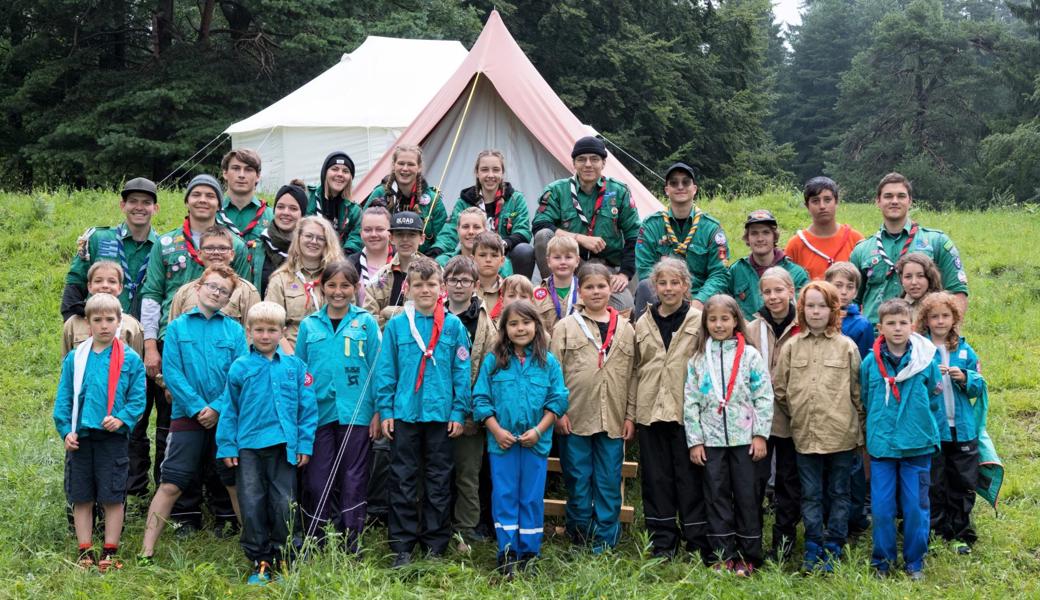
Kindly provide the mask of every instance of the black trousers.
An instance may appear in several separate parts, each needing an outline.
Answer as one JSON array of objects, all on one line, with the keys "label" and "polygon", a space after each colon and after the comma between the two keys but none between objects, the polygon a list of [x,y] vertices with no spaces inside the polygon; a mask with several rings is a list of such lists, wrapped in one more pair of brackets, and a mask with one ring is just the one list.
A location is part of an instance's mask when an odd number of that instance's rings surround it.
[{"label": "black trousers", "polygon": [[[782,552],[784,556],[789,555],[796,540],[797,526],[801,517],[801,487],[797,463],[797,454],[792,438],[770,436],[767,443],[768,454],[762,462],[770,466],[775,457],[774,497],[774,521],[771,544],[774,552]],[[758,490],[760,506],[764,500],[770,470],[768,466],[762,469],[762,477],[759,482]]]},{"label": "black trousers", "polygon": [[[978,466],[979,456],[977,439],[964,442],[941,442],[941,451],[934,454],[931,462],[930,503],[931,511],[930,516],[932,532],[948,540],[958,540],[971,545],[976,541],[977,536],[971,521],[971,514],[975,501],[975,490],[978,479]],[[956,440],[956,432],[951,427],[952,438]]]},{"label": "black trousers", "polygon": [[[391,454],[389,490],[389,543],[394,552],[412,552],[417,542],[434,554],[443,554],[450,540],[451,532],[451,488],[454,468],[453,449],[445,422],[413,423],[395,420]],[[420,513],[419,480],[422,476],[422,508]]]},{"label": "black trousers", "polygon": [[[159,467],[164,457],[170,425],[171,405],[166,399],[164,389],[151,378],[147,378],[145,411],[131,432],[129,443],[129,477],[127,491],[127,495],[146,497],[150,495],[150,487],[149,471],[151,471],[152,481],[159,482]],[[153,410],[155,415],[156,428],[155,449],[155,459],[153,464],[150,458],[151,443],[148,436],[148,430]]]},{"label": "black trousers", "polygon": [[656,422],[649,425],[638,425],[637,430],[640,453],[642,494],[645,523],[655,552],[673,553],[683,539],[690,551],[699,553],[703,561],[710,562],[712,555],[707,536],[707,512],[704,489],[704,467],[695,465],[690,461],[683,423]]},{"label": "black trousers", "polygon": [[385,438],[381,438],[372,443],[371,450],[371,458],[367,497],[368,497],[368,519],[381,522],[385,525],[388,521],[389,507],[389,472],[391,448],[390,442]]},{"label": "black trousers", "polygon": [[273,564],[289,558],[293,550],[300,545],[298,519],[294,516],[293,506],[296,500],[296,467],[287,460],[285,443],[260,449],[239,449],[239,466],[235,469],[236,483],[243,519],[243,524],[240,544],[247,558],[253,561],[266,561]]},{"label": "black trousers", "polygon": [[724,561],[740,559],[759,567],[763,560],[762,539],[762,506],[758,481],[762,480],[764,471],[768,477],[768,460],[764,459],[756,463],[749,453],[750,445],[732,447],[706,447],[705,483],[704,488],[707,501],[708,535],[714,557]]}]

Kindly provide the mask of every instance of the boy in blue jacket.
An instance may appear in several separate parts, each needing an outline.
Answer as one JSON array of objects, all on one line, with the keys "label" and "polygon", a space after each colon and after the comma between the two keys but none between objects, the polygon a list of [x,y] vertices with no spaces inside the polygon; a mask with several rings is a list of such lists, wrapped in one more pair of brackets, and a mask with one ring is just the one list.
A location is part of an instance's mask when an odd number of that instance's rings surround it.
[{"label": "boy in blue jacket", "polygon": [[120,301],[110,294],[100,293],[87,300],[84,315],[89,325],[90,337],[64,358],[52,417],[66,449],[65,472],[65,494],[73,507],[74,523],[79,549],[79,566],[88,568],[96,564],[92,548],[93,510],[95,503],[101,504],[105,513],[104,547],[97,568],[102,571],[121,566],[115,559],[122,531],[129,459],[128,454],[129,434],[145,408],[145,370],[140,356],[116,337],[123,313]]},{"label": "boy in blue jacket", "polygon": [[896,559],[896,503],[898,498],[903,517],[904,567],[913,581],[923,579],[923,560],[928,547],[929,525],[929,489],[932,454],[939,449],[940,438],[937,423],[941,419],[942,377],[934,358],[936,347],[926,338],[912,331],[910,305],[901,298],[883,302],[878,311],[880,336],[875,340],[872,355],[863,361],[860,369],[861,397],[866,413],[866,446],[870,456],[873,538],[872,564],[881,576],[887,575]]},{"label": "boy in blue jacket", "polygon": [[217,456],[230,469],[234,469],[243,528],[240,543],[246,556],[254,562],[254,571],[248,580],[250,584],[263,585],[270,581],[272,565],[283,568],[293,548],[283,548],[291,534],[294,546],[299,546],[298,525],[292,512],[296,499],[296,468],[307,465],[312,451],[317,420],[317,405],[305,363],[297,357],[283,353],[278,346],[285,329],[286,312],[281,305],[263,301],[252,307],[247,316],[247,331],[252,343],[252,351],[233,362],[228,373],[226,398],[217,427]]},{"label": "boy in blue jacket", "polygon": [[244,329],[240,324],[219,311],[227,304],[239,281],[237,274],[227,265],[214,265],[207,268],[195,284],[198,289],[198,306],[174,320],[167,328],[162,363],[165,384],[172,397],[170,433],[165,458],[161,465],[160,484],[150,505],[139,563],[148,564],[153,561],[154,547],[177,499],[196,478],[207,478],[215,484],[225,486],[237,511],[237,500],[234,493],[234,473],[216,458],[215,428],[225,397],[225,388],[228,371],[234,361],[248,352]]},{"label": "boy in blue jacket", "polygon": [[[403,313],[389,320],[384,331],[382,355],[375,372],[376,406],[381,416],[383,433],[391,442],[389,539],[391,548],[396,554],[393,566],[399,568],[411,563],[415,543],[420,543],[435,556],[443,555],[450,540],[450,512],[451,478],[454,465],[451,439],[462,435],[465,418],[470,412],[470,362],[468,333],[458,318],[445,310],[442,295],[444,291],[440,269],[431,259],[417,258],[409,265],[406,279],[408,300]],[[419,521],[417,479],[421,475],[423,479],[424,500],[421,527]]]}]

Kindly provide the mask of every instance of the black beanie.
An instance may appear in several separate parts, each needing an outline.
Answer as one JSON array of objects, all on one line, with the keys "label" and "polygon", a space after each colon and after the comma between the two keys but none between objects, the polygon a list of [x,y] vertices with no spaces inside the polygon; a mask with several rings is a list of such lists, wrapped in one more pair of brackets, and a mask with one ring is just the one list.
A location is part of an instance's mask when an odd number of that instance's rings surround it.
[{"label": "black beanie", "polygon": [[320,182],[318,183],[324,187],[326,174],[329,168],[335,164],[344,164],[348,169],[352,178],[356,175],[355,167],[354,163],[346,152],[337,150],[329,154],[325,159],[321,171]]},{"label": "black beanie", "polygon": [[273,206],[277,206],[278,201],[283,195],[288,194],[298,203],[301,214],[306,214],[308,199],[306,191],[300,186],[292,184],[282,185],[276,193]]},{"label": "black beanie", "polygon": [[571,154],[572,159],[576,158],[580,155],[585,154],[595,154],[605,159],[607,158],[607,150],[603,141],[595,136],[587,136],[579,139],[575,144]]}]

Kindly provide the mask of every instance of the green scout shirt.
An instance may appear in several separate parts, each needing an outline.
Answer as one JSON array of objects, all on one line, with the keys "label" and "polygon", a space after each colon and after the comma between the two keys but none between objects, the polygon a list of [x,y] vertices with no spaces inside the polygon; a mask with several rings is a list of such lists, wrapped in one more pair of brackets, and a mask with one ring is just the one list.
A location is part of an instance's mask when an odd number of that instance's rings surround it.
[{"label": "green scout shirt", "polygon": [[[261,284],[264,255],[260,240],[260,235],[269,225],[273,219],[273,209],[255,195],[250,202],[240,209],[233,204],[228,196],[223,199],[222,206],[216,217],[216,223],[229,229],[245,243],[246,250],[245,258],[249,266],[249,274],[242,276],[259,289]],[[239,252],[236,248],[236,259]]]},{"label": "green scout shirt", "polygon": [[159,239],[153,228],[145,241],[139,242],[134,240],[127,225],[123,223],[115,227],[102,227],[90,228],[79,238],[77,251],[65,279],[65,284],[80,287],[86,296],[88,270],[95,262],[104,260],[120,263],[124,271],[124,280],[123,291],[119,297],[123,310],[136,318],[140,318],[141,293],[153,244]]},{"label": "green scout shirt", "polygon": [[[624,249],[627,242],[635,243],[639,232],[640,220],[627,186],[623,183],[608,177],[602,177],[589,195],[582,191],[581,186],[577,186],[578,201],[586,218],[592,223],[593,213],[601,186],[606,185],[603,201],[594,224],[593,236],[602,238],[606,243],[605,250],[588,258],[601,258],[611,266],[622,267]],[[539,225],[547,225],[570,232],[585,235],[589,233],[580,219],[571,199],[571,177],[552,182],[544,189],[533,223],[533,229],[540,229]],[[586,259],[587,251],[581,248],[582,259]],[[634,271],[626,274],[631,278],[635,275]]]},{"label": "green scout shirt", "polygon": [[[409,210],[417,212],[424,221],[425,225],[424,235],[426,240],[419,246],[419,253],[426,254],[433,248],[439,233],[447,220],[447,212],[445,208],[442,195],[436,187],[427,185],[423,190],[414,206],[403,205],[397,211]],[[370,193],[362,208],[368,208],[373,202],[386,197],[386,188],[384,184],[380,184]]]},{"label": "green scout shirt", "polygon": [[[759,287],[759,276],[751,262],[751,257],[749,256],[741,259],[731,266],[729,272],[729,292],[738,302],[747,320],[754,320],[756,312],[764,306]],[[805,269],[794,263],[789,257],[785,256],[775,265],[781,267],[788,271],[792,278],[795,286],[796,296],[798,291],[809,282],[809,277]]]},{"label": "green scout shirt", "polygon": [[[158,339],[164,338],[171,303],[175,293],[183,285],[200,277],[205,269],[194,261],[187,250],[182,229],[177,228],[160,236],[152,248],[142,296],[160,304],[161,308]],[[245,279],[249,278],[251,267],[247,259],[246,244],[237,236],[232,236],[235,257],[231,266],[239,276]]]},{"label": "green scout shirt", "polygon": [[[892,236],[882,226],[877,233],[859,242],[851,253],[849,261],[859,269],[861,276],[861,284],[857,298],[864,316],[873,324],[877,324],[877,312],[880,304],[889,299],[903,296],[903,291],[898,275],[884,260],[878,247],[879,238],[885,253],[894,265],[898,260],[914,223],[909,218],[898,236]],[[930,257],[941,272],[944,289],[950,293],[968,293],[967,278],[959,252],[950,238],[942,231],[919,226],[907,253],[920,252]]]},{"label": "green scout shirt", "polygon": [[[729,253],[727,238],[718,221],[706,213],[695,209],[681,227],[669,211],[661,211],[649,216],[642,224],[636,246],[637,275],[640,280],[648,278],[658,260],[664,256],[675,256],[686,261],[692,279],[690,291],[693,298],[703,303],[713,295],[727,292],[729,284],[727,265]],[[687,237],[696,219],[697,225],[688,248],[683,255],[675,250]],[[665,219],[670,219],[676,240],[670,240],[665,227]]]},{"label": "green scout shirt", "polygon": [[[498,217],[498,224],[495,230],[503,240],[516,239],[522,237],[524,242],[531,242],[532,236],[529,213],[525,199],[522,193],[514,190],[508,185],[507,192],[503,197],[502,205]],[[463,191],[455,203],[450,217],[438,234],[434,247],[440,249],[445,253],[456,252],[459,241],[458,230],[459,216],[464,209],[478,206],[482,199],[474,186]]]},{"label": "green scout shirt", "polygon": [[[360,234],[361,230],[362,208],[352,200],[344,198],[340,205],[335,218],[332,222],[333,227],[339,236],[344,253],[348,255],[360,252],[363,246]],[[308,186],[309,196],[305,216],[322,214],[318,206],[320,200],[327,202],[324,195],[323,186]]]}]

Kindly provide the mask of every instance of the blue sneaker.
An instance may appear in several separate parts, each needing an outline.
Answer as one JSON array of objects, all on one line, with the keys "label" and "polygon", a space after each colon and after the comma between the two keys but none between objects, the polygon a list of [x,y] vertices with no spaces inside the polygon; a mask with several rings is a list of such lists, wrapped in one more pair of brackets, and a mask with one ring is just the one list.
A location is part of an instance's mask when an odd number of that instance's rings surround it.
[{"label": "blue sneaker", "polygon": [[826,573],[832,573],[837,565],[839,564],[842,557],[842,547],[836,543],[826,543],[824,546],[824,552],[822,570]]},{"label": "blue sneaker", "polygon": [[265,561],[259,561],[256,565],[256,570],[251,574],[247,580],[247,584],[252,585],[264,586],[272,581],[270,571],[271,567],[269,563]]},{"label": "blue sneaker", "polygon": [[805,552],[803,560],[802,570],[807,573],[815,572],[819,567],[822,559],[821,555],[822,549],[817,543],[809,541],[805,541]]}]

